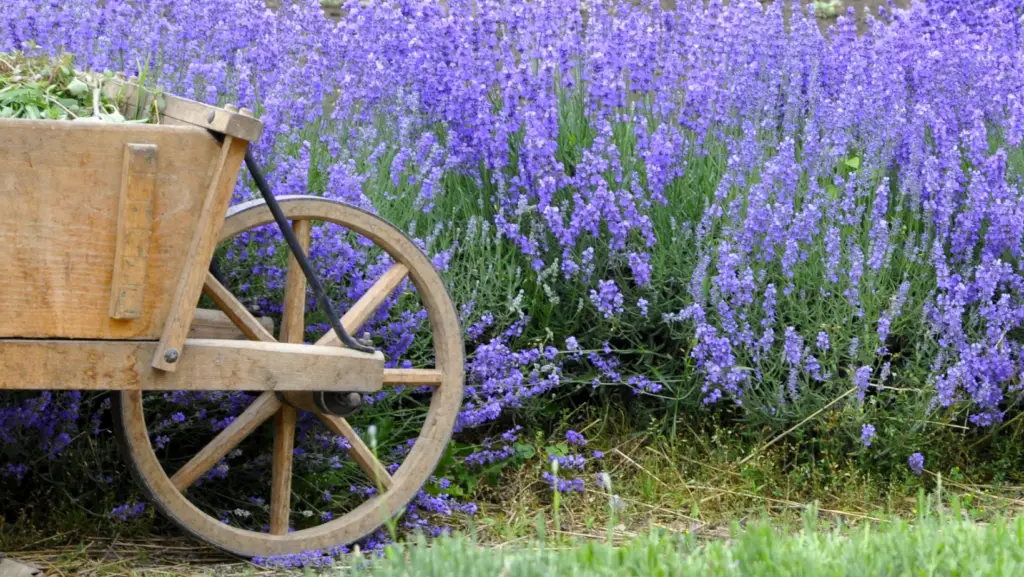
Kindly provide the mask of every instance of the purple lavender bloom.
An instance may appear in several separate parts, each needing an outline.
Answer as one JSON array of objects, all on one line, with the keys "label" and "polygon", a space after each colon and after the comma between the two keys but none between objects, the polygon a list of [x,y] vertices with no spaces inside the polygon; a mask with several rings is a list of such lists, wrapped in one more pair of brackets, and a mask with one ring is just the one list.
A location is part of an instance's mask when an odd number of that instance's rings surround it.
[{"label": "purple lavender bloom", "polygon": [[861,366],[854,371],[853,381],[857,391],[858,398],[863,401],[866,392],[870,385],[870,378],[872,370],[870,366]]},{"label": "purple lavender bloom", "polygon": [[816,345],[819,350],[823,352],[828,352],[830,349],[830,341],[828,333],[825,331],[821,331],[817,334],[816,341]]},{"label": "purple lavender bloom", "polygon": [[139,516],[146,510],[146,503],[127,503],[116,507],[110,512],[110,517],[123,521],[127,521]]},{"label": "purple lavender bloom", "polygon": [[874,426],[870,424],[864,424],[862,427],[861,436],[861,440],[866,447],[870,447],[875,436],[876,432]]},{"label": "purple lavender bloom", "polygon": [[[141,55],[161,55],[153,77],[167,91],[210,103],[230,101],[257,111],[266,131],[252,149],[278,194],[311,194],[391,216],[452,284],[467,342],[466,388],[455,432],[490,426],[567,384],[581,380],[656,395],[664,384],[633,375],[644,362],[678,370],[680,343],[694,374],[679,393],[699,395],[706,405],[729,402],[745,420],[778,423],[777,403],[829,389],[848,368],[862,400],[878,365],[878,385],[911,373],[934,385],[931,409],[985,428],[1005,421],[1022,389],[1024,305],[1024,203],[1014,155],[1024,142],[1023,67],[1011,65],[1024,57],[1017,0],[927,1],[858,35],[852,18],[841,18],[827,37],[810,14],[746,0],[672,12],[629,5],[591,12],[584,28],[578,1],[478,2],[474,18],[454,19],[432,4],[388,0],[354,8],[338,22],[325,18],[316,2],[288,2],[279,10],[254,9],[252,0],[204,0],[109,2],[9,0],[0,14],[0,50],[72,51],[82,67],[137,74]],[[98,436],[109,404],[97,407],[78,391],[4,394],[0,399],[0,445],[5,449],[0,491],[33,474],[34,463],[60,458],[83,431]],[[279,316],[286,275],[283,238],[273,226],[250,230],[225,245],[225,271],[236,293],[261,314]],[[340,309],[350,307],[395,263],[336,225],[316,224],[309,258]],[[150,442],[169,457],[193,429],[216,433],[228,426],[254,399],[246,393],[169,393],[154,402]],[[404,282],[364,324],[393,367],[412,367],[430,323],[411,282]],[[339,473],[355,465],[343,454],[349,442],[300,424],[297,451],[303,466]],[[484,443],[464,464],[473,467],[510,458],[517,432]],[[587,347],[600,335],[641,343],[652,352],[586,350],[558,330],[576,331]],[[366,410],[387,412],[401,395],[429,395],[429,388],[406,388],[368,397]],[[221,462],[198,483],[210,483],[262,463],[257,458]],[[381,454],[398,461],[408,453],[407,439],[389,439]],[[259,196],[240,178],[232,194],[235,204]],[[626,301],[635,303],[647,327],[627,326]],[[290,565],[325,564],[322,552],[287,558]],[[468,262],[485,263],[472,283],[459,281]],[[878,387],[883,402],[911,402]],[[442,213],[459,195],[459,219]],[[508,286],[533,288],[507,300]],[[552,350],[564,339],[567,355]]]},{"label": "purple lavender bloom", "polygon": [[569,336],[565,342],[566,350],[572,352],[578,351],[580,348],[577,339],[573,336]]},{"label": "purple lavender bloom", "polygon": [[923,469],[925,460],[923,455],[919,452],[914,452],[908,459],[908,465],[912,472],[916,475],[920,475],[923,473]]},{"label": "purple lavender bloom", "polygon": [[623,302],[624,304],[623,296],[614,280],[600,280],[598,291],[590,290],[590,300],[597,308],[601,312],[605,319],[609,319],[622,313],[624,309]]},{"label": "purple lavender bloom", "polygon": [[568,430],[565,435],[566,440],[571,444],[581,446],[585,446],[587,442],[583,435],[573,430]]},{"label": "purple lavender bloom", "polygon": [[586,460],[582,455],[576,454],[565,456],[549,456],[549,462],[557,461],[559,466],[559,470],[565,470],[570,469],[579,471],[583,470],[586,464]]},{"label": "purple lavender bloom", "polygon": [[567,479],[555,476],[548,472],[543,472],[542,477],[550,487],[556,489],[559,493],[580,492],[585,491],[585,485],[582,478]]},{"label": "purple lavender bloom", "polygon": [[15,464],[7,463],[0,472],[0,475],[13,478],[17,481],[21,481],[28,471],[28,467],[25,463]]}]

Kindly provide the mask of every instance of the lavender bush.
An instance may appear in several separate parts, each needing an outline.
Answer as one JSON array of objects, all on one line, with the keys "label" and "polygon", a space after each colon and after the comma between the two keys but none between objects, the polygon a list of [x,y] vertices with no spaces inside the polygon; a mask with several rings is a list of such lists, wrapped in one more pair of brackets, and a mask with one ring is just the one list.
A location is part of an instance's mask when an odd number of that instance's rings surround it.
[{"label": "lavender bush", "polygon": [[[584,2],[566,0],[480,1],[347,3],[340,21],[323,18],[318,2],[288,2],[275,13],[258,0],[51,1],[11,0],[0,11],[0,49],[75,53],[80,66],[134,73],[147,58],[162,87],[199,101],[236,103],[256,110],[268,131],[254,149],[277,194],[318,194],[373,210],[415,236],[445,275],[463,316],[469,355],[467,393],[456,437],[471,442],[470,430],[503,424],[554,389],[622,388],[660,415],[701,414],[722,407],[744,422],[781,431],[837,400],[847,449],[884,456],[919,473],[925,459],[918,452],[954,421],[984,432],[1017,410],[1022,362],[1024,192],[1020,171],[1024,122],[1021,8],[1016,0],[917,3],[908,11],[883,10],[860,36],[848,17],[826,36],[797,2],[786,20],[780,3],[687,1],[670,13],[653,4]],[[79,395],[9,396],[0,414],[7,483],[31,473],[24,456],[29,442],[56,457],[93,415]],[[284,248],[270,227],[244,236],[222,250],[235,288],[264,313],[275,315],[283,285]],[[313,259],[339,305],[351,304],[390,263],[345,232],[324,225],[315,231]],[[424,315],[413,298],[392,299],[369,327],[393,364],[430,362]],[[192,429],[215,430],[245,407],[245,395],[166,398],[165,442]],[[322,474],[348,460],[309,422],[300,436],[306,470],[318,492],[349,490],[348,478]],[[515,456],[515,438],[478,447],[459,444],[444,466],[452,472]],[[450,513],[451,482],[443,478],[421,495],[413,525],[429,512]],[[388,420],[415,391],[376,399],[365,421]],[[398,458],[415,428],[396,424],[382,442]],[[252,198],[253,190],[240,179],[235,200]],[[324,328],[314,309],[310,334]]]}]

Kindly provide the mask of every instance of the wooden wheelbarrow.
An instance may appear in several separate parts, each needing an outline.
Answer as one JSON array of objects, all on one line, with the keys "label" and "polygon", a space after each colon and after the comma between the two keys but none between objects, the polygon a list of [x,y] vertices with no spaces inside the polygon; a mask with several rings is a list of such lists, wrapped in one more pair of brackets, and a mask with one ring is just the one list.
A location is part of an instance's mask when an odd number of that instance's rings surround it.
[{"label": "wooden wheelbarrow", "polygon": [[[158,124],[123,124],[65,121],[0,119],[0,271],[0,390],[113,390],[114,428],[135,478],[158,509],[190,535],[240,556],[271,556],[326,548],[357,541],[400,512],[429,478],[450,439],[463,395],[463,344],[457,313],[437,271],[413,241],[383,219],[347,204],[314,196],[268,197],[228,208],[241,166],[246,160],[258,185],[262,178],[246,151],[264,127],[249,111],[228,105],[221,108],[140,89],[133,81],[117,78],[103,89],[128,94],[128,101],[159,110]],[[347,513],[317,526],[289,532],[293,449],[297,411],[313,412],[332,432],[348,439],[350,457],[381,492]],[[369,239],[396,263],[314,344],[303,344],[307,283],[322,291],[306,260],[314,222],[335,224]],[[274,430],[269,532],[232,526],[203,511],[189,497],[188,488],[271,416]],[[255,401],[183,466],[167,471],[156,455],[147,423],[146,392],[175,391],[255,391]],[[253,316],[211,268],[217,246],[249,230],[277,223],[291,246],[279,335],[275,338],[270,324]],[[357,408],[359,396],[402,384],[433,387],[422,430],[399,468],[391,474],[342,416]],[[385,368],[384,354],[351,337],[408,277],[429,317],[435,362],[432,368],[407,369]],[[202,294],[207,295],[220,311],[196,310]]]}]

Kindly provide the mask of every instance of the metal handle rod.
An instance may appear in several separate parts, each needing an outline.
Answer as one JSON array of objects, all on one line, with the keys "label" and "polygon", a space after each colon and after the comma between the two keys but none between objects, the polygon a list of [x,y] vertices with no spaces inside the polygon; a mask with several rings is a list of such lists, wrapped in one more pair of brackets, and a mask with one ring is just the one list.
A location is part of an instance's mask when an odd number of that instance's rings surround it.
[{"label": "metal handle rod", "polygon": [[316,297],[319,307],[326,312],[332,328],[341,341],[346,347],[366,353],[375,353],[376,349],[363,345],[350,336],[344,328],[317,276],[313,270],[291,226],[280,207],[260,169],[254,159],[251,149],[247,149],[245,157],[245,163],[283,235]]}]

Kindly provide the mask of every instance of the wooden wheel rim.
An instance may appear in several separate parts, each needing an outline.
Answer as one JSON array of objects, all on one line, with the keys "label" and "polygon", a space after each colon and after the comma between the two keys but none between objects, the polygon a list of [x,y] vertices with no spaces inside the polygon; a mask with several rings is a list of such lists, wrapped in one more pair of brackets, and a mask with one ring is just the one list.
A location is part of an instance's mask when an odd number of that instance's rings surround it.
[{"label": "wooden wheel rim", "polygon": [[[196,507],[174,485],[152,449],[145,421],[141,391],[124,391],[115,397],[114,413],[115,427],[136,479],[157,507],[182,529],[219,548],[246,557],[292,554],[350,543],[370,534],[399,513],[412,499],[433,472],[451,437],[463,397],[464,353],[461,329],[457,314],[441,278],[426,255],[401,231],[377,216],[341,202],[309,196],[281,196],[278,200],[288,220],[319,220],[339,225],[367,237],[399,263],[406,267],[426,309],[434,340],[435,368],[442,371],[441,382],[433,393],[423,427],[415,443],[392,478],[392,486],[344,515],[318,526],[280,535],[244,530],[223,523]],[[244,231],[274,222],[268,207],[261,199],[234,206],[229,212],[220,238],[222,242]]]}]

